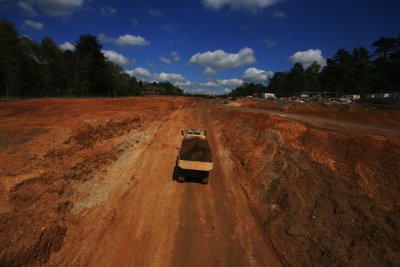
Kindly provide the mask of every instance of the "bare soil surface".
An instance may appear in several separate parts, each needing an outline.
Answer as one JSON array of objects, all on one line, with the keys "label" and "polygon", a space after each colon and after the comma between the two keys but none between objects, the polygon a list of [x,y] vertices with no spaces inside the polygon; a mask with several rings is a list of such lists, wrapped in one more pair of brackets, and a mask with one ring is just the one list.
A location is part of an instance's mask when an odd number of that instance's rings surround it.
[{"label": "bare soil surface", "polygon": [[366,124],[371,126],[375,126],[400,130],[400,125],[399,121],[400,113],[400,105],[378,104],[378,105],[354,103],[344,104],[309,102],[300,103],[293,101],[267,100],[252,98],[242,98],[234,102],[230,102],[235,106],[239,106],[247,108],[267,109],[267,110],[293,114],[309,115],[315,117],[324,118],[332,120],[336,120],[355,123]]},{"label": "bare soil surface", "polygon": [[[324,110],[298,118],[244,109],[230,109],[216,105],[217,101],[193,98],[147,97],[119,99],[44,99],[0,102],[0,266],[293,266],[400,266],[400,178],[399,174],[400,138],[396,133],[358,127],[360,122],[327,118]],[[215,168],[210,173],[208,186],[191,181],[180,184],[174,181],[174,171],[181,141],[180,131],[186,129],[207,130]],[[396,130],[392,122],[378,124],[363,117],[362,125],[373,124],[375,128]]]},{"label": "bare soil surface", "polygon": [[212,153],[209,145],[207,141],[199,138],[192,138],[188,139],[184,139],[180,148],[180,151],[179,158],[183,160],[196,161],[207,162],[211,162],[212,160]]}]

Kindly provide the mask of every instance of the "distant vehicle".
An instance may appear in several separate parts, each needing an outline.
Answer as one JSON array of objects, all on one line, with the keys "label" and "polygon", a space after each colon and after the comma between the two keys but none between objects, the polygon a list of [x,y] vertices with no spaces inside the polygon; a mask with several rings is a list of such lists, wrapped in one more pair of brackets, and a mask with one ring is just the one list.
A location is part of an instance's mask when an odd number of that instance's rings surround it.
[{"label": "distant vehicle", "polygon": [[189,130],[185,131],[181,131],[182,139],[182,143],[177,161],[177,182],[184,182],[186,178],[193,178],[200,179],[201,183],[208,185],[209,173],[213,168],[212,152],[206,136],[206,132],[199,130]]}]

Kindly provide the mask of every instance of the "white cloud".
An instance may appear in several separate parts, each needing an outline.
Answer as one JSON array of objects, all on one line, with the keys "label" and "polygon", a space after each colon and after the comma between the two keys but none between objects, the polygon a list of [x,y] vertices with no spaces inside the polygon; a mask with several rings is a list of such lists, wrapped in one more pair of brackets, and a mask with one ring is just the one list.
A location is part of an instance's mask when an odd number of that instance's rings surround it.
[{"label": "white cloud", "polygon": [[43,12],[47,14],[48,15],[57,17],[58,16],[67,16],[74,12],[76,10],[82,7],[84,3],[84,0],[33,0],[33,2],[37,4]]},{"label": "white cloud", "polygon": [[192,56],[188,63],[191,65],[197,65],[202,66],[206,68],[206,72],[210,73],[212,68],[216,73],[220,70],[232,68],[236,68],[240,67],[244,65],[253,63],[256,61],[253,50],[251,48],[245,47],[235,54],[229,54],[222,50],[209,51],[204,53],[198,53]]},{"label": "white cloud", "polygon": [[218,73],[217,71],[210,67],[206,67],[206,68],[203,72],[203,74],[208,75],[214,75]]},{"label": "white cloud", "polygon": [[103,50],[101,51],[105,54],[104,55],[109,61],[119,65],[123,66],[129,63],[130,62],[128,58],[124,57],[123,55],[116,52],[112,50]]},{"label": "white cloud", "polygon": [[230,7],[231,9],[236,10],[241,9],[254,12],[260,9],[262,9],[268,7],[284,0],[203,0],[202,2],[205,7],[217,10],[226,6]]},{"label": "white cloud", "polygon": [[226,79],[211,81],[209,81],[205,83],[200,83],[199,85],[203,87],[212,88],[231,87],[236,87],[241,85],[242,83],[243,85],[243,80],[234,78],[235,79]]},{"label": "white cloud", "polygon": [[275,11],[277,12],[274,12],[273,16],[277,18],[285,18],[287,16],[285,12],[279,11]]},{"label": "white cloud", "polygon": [[326,59],[323,57],[322,52],[320,49],[309,49],[309,50],[297,52],[290,57],[292,63],[300,63],[306,68],[308,67],[315,61],[322,67],[326,66]]},{"label": "white cloud", "polygon": [[160,10],[156,9],[149,9],[149,10],[148,12],[150,16],[155,17],[162,17],[162,14]]},{"label": "white cloud", "polygon": [[98,36],[99,41],[104,43],[107,42],[114,43],[119,46],[145,46],[150,44],[151,43],[144,38],[145,37],[140,36],[136,36],[128,34],[123,35],[116,38],[107,37],[105,34],[101,33]]},{"label": "white cloud", "polygon": [[241,85],[242,83],[243,85],[243,80],[239,79],[234,78],[236,79],[230,79],[218,80],[219,84],[223,86],[227,86],[232,87],[232,86],[236,87]]},{"label": "white cloud", "polygon": [[179,28],[179,24],[175,22],[170,22],[172,23],[165,23],[161,28],[162,30],[166,32],[171,33],[177,32],[178,28]]},{"label": "white cloud", "polygon": [[170,56],[172,59],[173,60],[177,62],[181,61],[180,60],[180,57],[178,53],[179,52],[173,51],[171,51]]},{"label": "white cloud", "polygon": [[59,45],[60,49],[64,51],[68,50],[73,51],[75,50],[75,46],[67,41],[63,43],[64,44]]},{"label": "white cloud", "polygon": [[23,25],[24,27],[33,29],[38,30],[42,30],[44,28],[44,24],[40,22],[38,22],[31,20],[25,20]]},{"label": "white cloud", "polygon": [[134,76],[141,80],[147,81],[152,78],[150,77],[152,76],[150,72],[148,70],[144,68],[138,67],[133,70],[127,71],[125,72],[131,76]]},{"label": "white cloud", "polygon": [[170,57],[161,56],[159,57],[160,61],[161,61],[166,64],[170,64],[174,63],[172,61],[178,62],[180,61],[180,57],[178,53],[178,52],[175,51],[171,51],[170,55],[168,56]]},{"label": "white cloud", "polygon": [[130,21],[131,19],[131,24],[133,27],[137,27],[139,24],[137,19],[135,18],[131,18]]},{"label": "white cloud", "polygon": [[175,85],[179,83],[189,82],[182,76],[183,75],[172,73],[164,73],[166,72],[158,73],[152,73],[146,69],[142,68],[138,67],[140,68],[135,68],[134,70],[126,71],[130,76],[134,76],[141,80],[149,82],[154,81],[162,82],[169,81]]},{"label": "white cloud", "polygon": [[31,16],[36,16],[37,14],[36,10],[33,7],[31,2],[22,1],[18,1],[17,4],[17,5],[22,11]]},{"label": "white cloud", "polygon": [[203,87],[211,88],[215,88],[219,86],[218,85],[217,83],[212,81],[207,81],[209,82],[203,83],[198,84]]},{"label": "white cloud", "polygon": [[196,90],[196,92],[201,93],[224,94],[229,93],[233,89],[243,84],[244,82],[243,80],[235,78],[231,79],[222,79],[211,81],[210,81],[203,83],[198,83],[201,88]]},{"label": "white cloud", "polygon": [[184,81],[185,79],[182,75],[178,74],[176,74],[170,73],[172,74],[161,72],[163,73],[158,74],[154,74],[154,76],[155,80],[162,81],[169,81],[173,82],[180,81]]},{"label": "white cloud", "polygon": [[159,57],[160,61],[161,61],[166,64],[172,64],[171,60],[163,56],[161,56]]},{"label": "white cloud", "polygon": [[149,44],[149,42],[144,38],[140,36],[137,36],[126,34],[122,36],[120,36],[116,39],[115,43],[120,46],[145,46]]},{"label": "white cloud", "polygon": [[117,13],[116,9],[114,7],[106,6],[108,7],[104,7],[100,8],[100,12],[104,15],[113,15]]},{"label": "white cloud", "polygon": [[173,85],[180,87],[188,87],[193,86],[193,83],[190,81],[187,81],[183,82],[177,82]]},{"label": "white cloud", "polygon": [[149,67],[152,68],[156,67],[157,66],[150,61],[149,61],[145,64]]},{"label": "white cloud", "polygon": [[274,75],[274,72],[270,71],[266,71],[258,69],[254,67],[250,68],[249,68],[245,71],[243,75],[243,79],[250,82],[264,82],[266,81]]},{"label": "white cloud", "polygon": [[276,46],[277,44],[277,42],[269,39],[264,39],[263,41],[266,45],[268,48],[272,48]]}]

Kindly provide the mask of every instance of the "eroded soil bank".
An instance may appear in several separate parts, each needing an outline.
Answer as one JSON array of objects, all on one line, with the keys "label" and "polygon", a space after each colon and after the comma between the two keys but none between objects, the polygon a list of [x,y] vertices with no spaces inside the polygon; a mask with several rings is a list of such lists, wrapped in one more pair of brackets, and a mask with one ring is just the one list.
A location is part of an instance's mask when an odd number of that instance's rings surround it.
[{"label": "eroded soil bank", "polygon": [[[366,132],[327,128],[317,122],[310,124],[276,116],[216,106],[216,101],[196,98],[147,97],[119,99],[45,99],[4,102],[0,107],[0,266],[205,266],[300,266],[399,266],[400,233],[400,179],[399,175],[400,137]],[[207,130],[215,168],[210,174],[208,186],[193,182],[179,184],[172,179],[181,141],[180,131],[185,129]],[[325,110],[313,106],[313,116],[326,117]],[[376,125],[379,115],[375,114],[370,123]],[[393,116],[388,114],[383,117],[391,118],[388,126],[392,125]],[[367,117],[363,116],[363,123],[368,123]]]},{"label": "eroded soil bank", "polygon": [[400,256],[398,252],[400,248],[400,174],[399,170],[400,148],[400,139],[396,137],[354,133],[349,130],[341,131],[319,128],[275,116],[263,115],[237,110],[233,112],[220,107],[218,112],[214,112],[216,119],[215,123],[221,131],[221,138],[225,147],[232,155],[236,162],[235,168],[238,180],[246,194],[258,218],[265,228],[271,243],[284,263],[290,265],[315,266],[396,266],[400,264]]}]

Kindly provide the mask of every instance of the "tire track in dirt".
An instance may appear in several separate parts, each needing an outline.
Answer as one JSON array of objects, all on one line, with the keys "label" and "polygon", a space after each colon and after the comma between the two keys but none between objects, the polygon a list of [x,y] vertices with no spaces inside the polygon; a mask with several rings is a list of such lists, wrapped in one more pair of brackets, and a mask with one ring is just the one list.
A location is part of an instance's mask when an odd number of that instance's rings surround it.
[{"label": "tire track in dirt", "polygon": [[[53,255],[52,265],[99,266],[280,266],[279,261],[263,238],[264,233],[260,229],[247,204],[243,194],[234,182],[230,159],[218,144],[218,135],[212,132],[211,108],[214,103],[195,99],[193,105],[173,112],[164,122],[160,123],[152,139],[145,143],[141,153],[131,158],[115,162],[119,169],[126,169],[117,178],[121,184],[99,210],[95,210],[92,216],[99,217],[99,223],[90,227],[84,232],[87,236],[69,256],[67,249]],[[197,128],[209,130],[209,136],[214,155],[215,169],[211,172],[209,185],[191,182],[179,183],[173,181],[173,173],[181,140],[180,129]],[[132,181],[127,186],[126,181]]]},{"label": "tire track in dirt", "polygon": [[354,131],[371,134],[375,134],[387,136],[400,136],[400,130],[398,129],[379,127],[353,122],[333,120],[314,116],[294,114],[273,110],[254,108],[248,108],[218,105],[219,106],[225,108],[241,111],[248,112],[254,112],[277,116],[311,124],[317,127],[321,127],[333,129]]},{"label": "tire track in dirt", "polygon": [[181,213],[182,219],[177,234],[175,247],[177,252],[170,266],[280,266],[279,261],[263,238],[263,233],[249,209],[242,193],[234,183],[232,170],[229,165],[230,161],[220,148],[218,140],[218,133],[214,133],[210,116],[212,103],[200,100],[196,109],[192,111],[191,117],[185,122],[186,128],[199,128],[203,130],[208,130],[208,135],[213,153],[215,168],[210,174],[210,183],[206,186],[196,183],[185,182],[181,185],[184,189],[181,206]]}]

